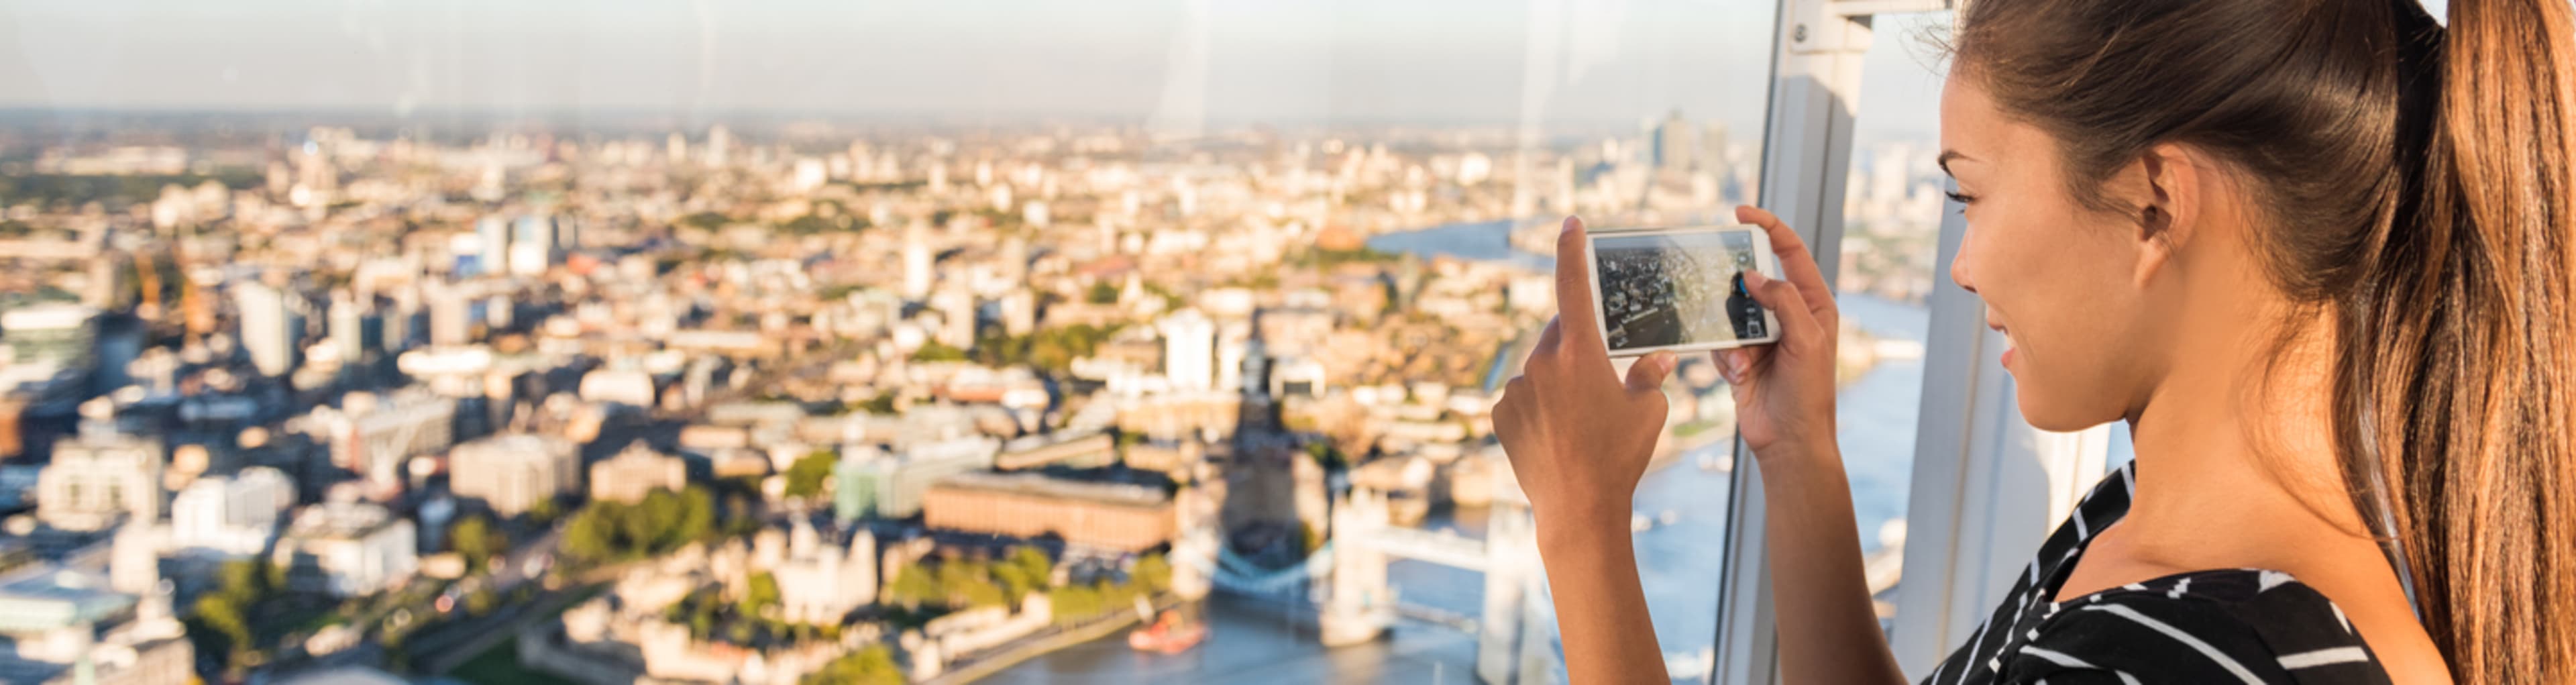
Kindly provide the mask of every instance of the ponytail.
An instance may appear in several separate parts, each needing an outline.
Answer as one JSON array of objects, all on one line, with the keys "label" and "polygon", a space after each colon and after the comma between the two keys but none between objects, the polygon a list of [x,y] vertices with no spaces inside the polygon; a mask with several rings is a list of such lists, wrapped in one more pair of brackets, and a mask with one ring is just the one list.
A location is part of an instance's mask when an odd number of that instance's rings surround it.
[{"label": "ponytail", "polygon": [[2400,545],[2423,623],[2460,683],[2576,683],[2576,165],[2576,26],[2568,0],[2451,0],[2447,32],[2411,0],[2391,0],[2397,12],[2400,81],[2395,160],[2404,177],[2343,310],[2336,413],[2345,482],[2354,484],[2356,506]]}]

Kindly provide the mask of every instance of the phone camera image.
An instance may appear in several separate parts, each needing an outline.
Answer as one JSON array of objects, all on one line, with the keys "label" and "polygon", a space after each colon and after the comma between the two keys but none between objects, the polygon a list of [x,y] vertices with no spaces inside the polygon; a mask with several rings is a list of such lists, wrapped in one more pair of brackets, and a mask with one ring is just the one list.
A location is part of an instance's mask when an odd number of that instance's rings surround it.
[{"label": "phone camera image", "polygon": [[1768,333],[1763,311],[1745,287],[1740,272],[1757,268],[1757,251],[1751,236],[1743,231],[1707,231],[1626,236],[1602,235],[1593,240],[1603,326],[1608,346],[1613,352],[1671,346],[1723,343],[1764,338]]}]

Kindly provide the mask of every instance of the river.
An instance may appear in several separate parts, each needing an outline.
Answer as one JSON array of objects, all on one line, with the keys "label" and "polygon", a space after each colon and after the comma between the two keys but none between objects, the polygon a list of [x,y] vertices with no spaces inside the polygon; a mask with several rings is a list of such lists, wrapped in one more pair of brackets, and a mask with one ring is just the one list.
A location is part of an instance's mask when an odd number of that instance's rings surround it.
[{"label": "river", "polygon": [[[1277,683],[1349,682],[1473,683],[1474,637],[1448,627],[1400,620],[1385,641],[1328,650],[1317,642],[1311,624],[1286,619],[1282,608],[1222,597],[1209,604],[1210,638],[1196,649],[1178,655],[1146,655],[1129,650],[1122,639],[1105,639],[1037,657],[984,681],[991,683],[1115,683],[1178,682]],[[1636,493],[1636,510],[1651,517],[1669,511],[1675,521],[1634,534],[1640,574],[1660,644],[1669,655],[1694,654],[1712,645],[1731,473],[1698,469],[1696,453],[1647,476]],[[1922,374],[1920,359],[1886,359],[1840,390],[1837,415],[1862,543],[1868,552],[1880,548],[1880,528],[1905,514]],[[1507,262],[1535,269],[1552,269],[1553,260],[1512,249],[1506,222],[1471,222],[1379,236],[1368,244],[1381,251]],[[1390,581],[1405,602],[1470,615],[1482,610],[1483,575],[1420,561],[1398,560],[1389,567]],[[1923,340],[1929,324],[1925,308],[1865,295],[1840,296],[1844,317],[1875,337]],[[1481,510],[1435,511],[1423,525],[1482,536],[1485,512]],[[1732,441],[1720,441],[1702,450],[1725,454]]]}]

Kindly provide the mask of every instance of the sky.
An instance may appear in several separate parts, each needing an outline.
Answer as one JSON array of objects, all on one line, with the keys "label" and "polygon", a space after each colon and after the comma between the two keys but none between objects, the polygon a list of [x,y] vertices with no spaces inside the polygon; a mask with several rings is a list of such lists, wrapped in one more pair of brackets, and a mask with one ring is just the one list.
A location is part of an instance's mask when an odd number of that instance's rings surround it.
[{"label": "sky", "polygon": [[[901,0],[738,2],[251,0],[217,3],[0,0],[0,109],[350,110],[406,116],[439,111],[583,116],[643,112],[708,122],[732,114],[1139,118],[1186,127],[1233,123],[1521,123],[1542,127],[1639,124],[1675,111],[1749,137],[1760,130],[1774,16],[1771,0]],[[1882,29],[1863,99],[1864,127],[1931,131],[1939,80],[1910,37]],[[1868,116],[1875,105],[1912,116]]]}]

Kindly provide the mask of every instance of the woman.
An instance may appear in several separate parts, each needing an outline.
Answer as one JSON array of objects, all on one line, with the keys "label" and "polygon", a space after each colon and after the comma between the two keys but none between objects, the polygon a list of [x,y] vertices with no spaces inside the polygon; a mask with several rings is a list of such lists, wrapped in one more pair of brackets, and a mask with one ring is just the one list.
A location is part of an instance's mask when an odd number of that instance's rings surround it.
[{"label": "woman", "polygon": [[[1926,683],[2359,682],[2576,683],[2576,375],[2576,47],[2567,0],[2452,0],[2445,31],[2412,0],[1975,0],[1961,10],[1941,113],[1942,159],[1971,225],[1950,277],[1986,301],[1987,322],[2013,343],[2002,356],[2029,424],[2062,432],[2125,419],[2135,435],[2136,462],[2103,482],[2045,544],[2006,602]],[[1582,260],[1558,259],[1560,313],[1496,408],[1495,427],[1532,505],[1575,682],[1665,682],[1625,529],[1632,492],[1660,432],[1670,352],[1639,359],[1621,382],[1594,335]],[[1903,680],[1870,608],[1833,418],[1837,308],[1797,234],[1760,209],[1737,214],[1769,230],[1785,279],[1746,278],[1785,329],[1777,345],[1716,353],[1764,484],[1780,666],[1788,683],[1893,683]],[[1568,218],[1559,254],[1580,254],[1585,232]]]}]

